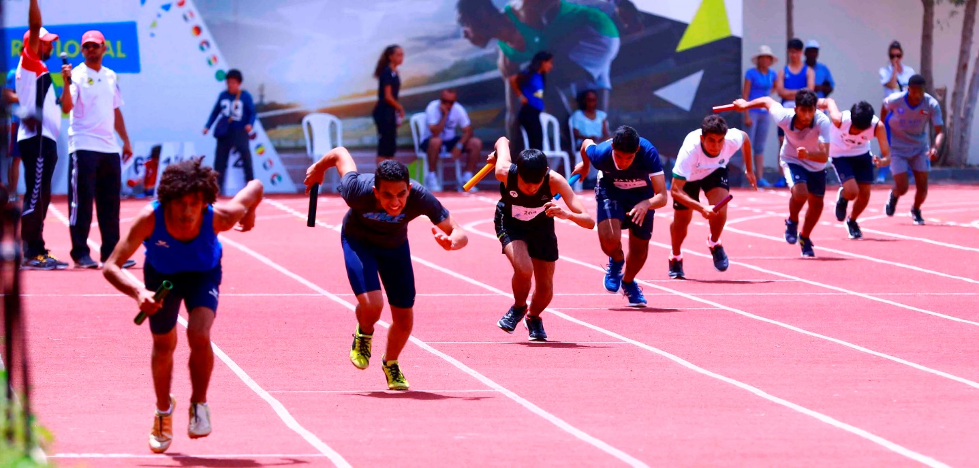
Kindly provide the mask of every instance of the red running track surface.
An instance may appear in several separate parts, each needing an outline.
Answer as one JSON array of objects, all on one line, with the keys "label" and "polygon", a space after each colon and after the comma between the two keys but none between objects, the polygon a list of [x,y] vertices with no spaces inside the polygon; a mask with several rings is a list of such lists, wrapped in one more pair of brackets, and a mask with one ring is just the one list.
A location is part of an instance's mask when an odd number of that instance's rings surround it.
[{"label": "red running track surface", "polygon": [[[47,452],[61,466],[254,466],[302,464],[308,466],[481,466],[752,465],[781,466],[967,466],[979,458],[979,307],[979,212],[971,198],[975,187],[933,187],[923,210],[928,226],[911,226],[906,196],[893,219],[881,215],[887,191],[876,190],[861,223],[866,239],[853,242],[832,215],[835,193],[828,194],[821,225],[813,233],[817,259],[804,259],[781,239],[787,204],[787,191],[737,192],[722,239],[732,263],[727,273],[714,271],[705,244],[707,225],[696,216],[685,245],[686,282],[667,279],[670,209],[658,211],[647,263],[638,278],[650,303],[648,309],[629,309],[621,295],[608,295],[601,286],[604,258],[594,233],[560,222],[557,228],[562,259],[556,265],[554,301],[543,316],[550,342],[530,344],[522,327],[509,336],[494,325],[510,305],[510,268],[491,230],[495,198],[481,193],[441,197],[454,216],[470,233],[470,245],[458,252],[445,252],[431,240],[430,226],[423,217],[410,230],[418,295],[413,337],[399,359],[413,389],[405,393],[388,392],[379,364],[387,329],[377,328],[372,366],[361,372],[346,358],[355,321],[336,228],[346,210],[339,198],[320,198],[317,229],[305,227],[306,197],[273,197],[262,204],[254,232],[225,234],[221,301],[211,339],[219,351],[209,392],[214,431],[211,437],[190,441],[185,431],[190,390],[183,335],[175,359],[175,441],[166,455],[152,455],[146,445],[153,409],[148,328],[133,326],[134,301],[117,293],[96,271],[24,272],[24,290],[34,369],[34,402],[40,422],[56,435]],[[45,233],[51,250],[66,257],[71,243],[64,223],[65,199],[54,202]],[[146,202],[123,202],[124,227]],[[594,215],[594,198],[586,192],[585,204]]]}]

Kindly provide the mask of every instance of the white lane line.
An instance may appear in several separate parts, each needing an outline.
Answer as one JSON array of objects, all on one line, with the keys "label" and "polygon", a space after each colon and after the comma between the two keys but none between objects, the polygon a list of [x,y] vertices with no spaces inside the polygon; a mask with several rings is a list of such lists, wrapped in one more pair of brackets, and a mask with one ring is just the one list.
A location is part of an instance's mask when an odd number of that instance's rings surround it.
[{"label": "white lane line", "polygon": [[[870,441],[901,455],[929,466],[936,467],[947,467],[944,463],[895,443],[862,429],[843,422],[824,414],[770,394],[756,387],[698,366],[680,357],[649,345],[600,327],[564,314],[555,309],[547,308],[546,311],[553,315],[649,351],[668,359],[688,369],[738,387],[764,399],[783,406]],[[512,298],[511,294],[420,258],[412,256],[413,260],[424,265],[485,289],[494,291],[503,296]]]},{"label": "white lane line", "polygon": [[[384,391],[380,391],[375,388],[374,389],[352,390],[270,390],[269,393],[304,394],[370,394],[380,392],[393,395],[406,395],[406,392],[388,390]],[[468,389],[446,390],[432,390],[426,389],[424,393],[433,393],[437,394],[446,393],[499,393],[494,389]]]},{"label": "white lane line", "polygon": [[[725,382],[748,391],[758,396],[806,415],[870,441],[901,455],[932,467],[947,467],[947,465],[925,455],[919,453],[864,430],[848,424],[826,415],[773,395],[753,386],[708,370],[667,352],[646,344],[564,314],[548,307],[547,311],[566,320],[647,350],[673,361],[691,370]],[[513,298],[509,293],[412,255],[413,261],[506,297]],[[353,305],[328,293],[324,289],[323,293],[340,303],[346,303],[351,309]],[[705,300],[699,300],[715,306],[728,307]],[[294,278],[305,284],[307,281],[296,274]],[[650,286],[670,292],[665,288],[649,283]],[[291,276],[295,275],[283,268],[281,271]],[[298,217],[303,218],[303,213],[295,212]],[[322,289],[310,283],[311,288]],[[582,264],[601,270],[597,266]],[[482,234],[494,239],[494,235]]]},{"label": "white lane line", "polygon": [[[473,369],[453,357],[438,350],[416,337],[412,336],[410,341],[429,352],[439,357],[483,384],[503,394],[526,409],[551,423],[560,429],[631,466],[638,467],[647,467],[645,463],[593,436],[575,427]],[[229,245],[249,255],[286,276],[291,278],[337,303],[351,310],[355,310],[355,305],[327,291],[314,283],[282,266],[268,258],[243,245],[222,235],[221,240],[225,245]],[[390,324],[382,320],[377,324],[385,328],[390,328]],[[297,212],[301,218],[306,218],[303,214]]]},{"label": "white lane line", "polygon": [[[242,381],[260,397],[268,403],[284,423],[288,427],[299,435],[322,454],[331,460],[336,467],[343,468],[350,468],[351,466],[341,455],[300,424],[288,411],[283,405],[260,386],[229,356],[212,340],[211,343],[214,354],[232,370]],[[68,227],[68,219],[52,204],[49,210]],[[122,271],[139,284],[144,284],[128,270]],[[99,249],[101,245],[89,238],[87,243],[95,249]],[[189,323],[180,315],[177,322],[186,328]]]},{"label": "white lane line", "polygon": [[60,453],[50,456],[50,458],[61,459],[156,459],[160,460],[177,459],[243,459],[266,458],[318,458],[327,456],[322,454],[202,454],[198,455],[177,453],[173,454],[161,454],[157,455],[151,454],[102,453]]},{"label": "white lane line", "polygon": [[[810,331],[799,327],[718,303],[692,294],[671,289],[637,279],[638,283],[681,297],[734,313],[749,318],[780,327],[809,336],[841,345],[852,349],[916,369],[925,372],[979,389],[979,382],[974,381],[897,357],[836,338]],[[596,266],[561,254],[560,259],[572,263],[601,272],[606,270]],[[475,233],[488,238],[497,239],[493,235],[477,230],[474,226],[488,221],[484,220],[467,224],[465,228],[468,232]]]}]

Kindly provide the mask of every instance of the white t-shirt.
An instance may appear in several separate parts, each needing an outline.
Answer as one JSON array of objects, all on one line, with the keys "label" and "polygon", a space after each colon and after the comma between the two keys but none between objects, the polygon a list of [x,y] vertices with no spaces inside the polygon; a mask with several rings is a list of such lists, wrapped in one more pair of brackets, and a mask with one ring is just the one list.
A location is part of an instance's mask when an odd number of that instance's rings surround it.
[{"label": "white t-shirt", "polygon": [[909,66],[902,64],[902,70],[897,77],[898,89],[889,88],[885,86],[890,80],[894,72],[893,64],[888,64],[888,65],[879,69],[879,79],[884,91],[884,96],[886,99],[891,93],[900,92],[907,89],[909,79],[916,74],[915,70]]},{"label": "white t-shirt", "polygon": [[[43,103],[40,116],[34,117],[43,118],[42,127],[42,135],[53,140],[57,140],[60,133],[62,118],[61,110],[56,101],[56,91],[46,65],[36,57],[32,55],[28,47],[24,46],[15,76],[15,89],[20,101],[20,109],[28,115],[34,114],[39,94]],[[28,139],[37,135],[37,130],[33,129],[23,121],[18,130],[17,141]]]},{"label": "white t-shirt", "polygon": [[770,115],[776,125],[783,129],[786,137],[780,150],[780,158],[783,163],[791,163],[799,165],[811,171],[820,171],[826,168],[828,162],[820,163],[808,159],[804,160],[798,158],[798,147],[805,147],[809,153],[819,152],[821,143],[830,143],[830,130],[833,125],[830,119],[823,112],[815,112],[813,120],[809,126],[802,128],[793,126],[796,114],[794,109],[787,109],[776,103],[770,110]]},{"label": "white t-shirt", "polygon": [[93,70],[83,63],[72,70],[71,98],[74,106],[70,114],[69,137],[69,152],[73,153],[79,150],[84,150],[103,153],[119,153],[120,149],[114,133],[115,109],[124,105],[116,73],[103,65],[99,71]]},{"label": "white t-shirt", "polygon": [[849,133],[852,125],[851,114],[849,110],[842,112],[842,120],[839,129],[835,125],[831,125],[830,157],[835,158],[859,156],[869,153],[871,150],[871,141],[876,138],[876,130],[879,120],[876,116],[873,117],[871,126],[855,135]]},{"label": "white t-shirt", "polygon": [[[471,125],[470,119],[463,106],[457,102],[449,109],[449,115],[446,119],[445,125],[441,133],[440,137],[444,142],[452,139],[456,137],[460,130]],[[442,118],[442,113],[439,107],[441,102],[437,99],[430,102],[426,108],[426,124],[422,130],[422,141],[432,137],[430,126],[438,124]]]},{"label": "white t-shirt", "polygon": [[689,133],[685,138],[677,157],[673,170],[674,176],[689,182],[701,180],[705,178],[716,170],[727,166],[732,156],[740,150],[745,140],[744,133],[740,130],[731,128],[725,136],[723,147],[718,155],[713,157],[706,154],[701,143],[702,130],[698,129]]}]

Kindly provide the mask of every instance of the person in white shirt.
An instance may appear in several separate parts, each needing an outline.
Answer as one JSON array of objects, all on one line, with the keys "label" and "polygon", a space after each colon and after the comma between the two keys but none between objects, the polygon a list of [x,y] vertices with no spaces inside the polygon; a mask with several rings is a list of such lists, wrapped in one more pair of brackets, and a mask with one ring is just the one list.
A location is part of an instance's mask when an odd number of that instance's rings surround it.
[{"label": "person in white shirt", "polygon": [[427,151],[429,166],[429,172],[425,176],[425,186],[432,191],[442,191],[436,171],[439,155],[444,151],[450,152],[452,159],[457,160],[465,154],[466,157],[462,181],[456,181],[460,190],[463,183],[472,178],[480,157],[483,142],[478,138],[473,136],[473,130],[469,116],[463,106],[457,102],[457,91],[453,89],[445,89],[440,94],[440,98],[429,103],[426,108],[426,124],[422,130],[422,142],[420,147]]},{"label": "person in white shirt", "polygon": [[[871,191],[871,185],[874,181],[874,169],[886,166],[890,163],[890,150],[884,123],[874,115],[874,107],[866,101],[857,102],[850,110],[840,112],[834,100],[828,98],[819,100],[819,107],[824,110],[831,120],[830,158],[841,183],[836,204],[835,214],[838,221],[845,222],[850,239],[861,239],[863,234],[856,221],[869,202]],[[871,153],[871,141],[876,138],[880,147],[881,159]],[[849,217],[847,217],[847,206],[850,201],[855,201]]]},{"label": "person in white shirt", "polygon": [[[810,235],[817,224],[822,211],[826,185],[826,168],[828,164],[831,121],[825,114],[817,111],[818,98],[814,92],[808,89],[801,89],[795,93],[795,109],[787,109],[769,97],[762,97],[748,102],[742,99],[734,101],[735,110],[742,111],[752,108],[763,107],[767,109],[774,123],[784,131],[785,139],[780,150],[780,163],[791,191],[789,203],[789,217],[785,221],[784,239],[790,244],[799,243],[803,257],[816,257]],[[799,230],[799,213],[808,204],[801,232]]]},{"label": "person in white shirt", "polygon": [[15,83],[16,93],[21,101],[22,121],[17,135],[17,139],[24,166],[26,191],[23,204],[21,234],[24,246],[23,269],[46,270],[67,268],[67,263],[57,260],[46,248],[43,236],[43,227],[50,201],[52,176],[58,160],[57,144],[61,123],[61,112],[56,103],[56,93],[51,76],[44,62],[50,57],[54,49],[53,42],[58,40],[58,35],[48,32],[42,25],[41,13],[36,0],[31,0],[29,7],[29,29],[24,35],[21,56],[17,67]]},{"label": "person in white shirt", "polygon": [[[714,206],[729,194],[728,175],[728,165],[732,157],[740,150],[743,155],[752,155],[751,143],[745,131],[727,127],[725,119],[716,115],[710,115],[704,118],[701,128],[689,133],[684,140],[674,165],[671,192],[673,198],[674,216],[670,226],[672,250],[669,260],[669,277],[675,279],[685,279],[681,249],[694,211],[699,212],[710,224],[710,233],[707,243],[716,269],[723,272],[727,270],[729,263],[727,255],[720,243],[720,238],[726,223],[727,208],[723,207],[715,213]],[[744,157],[746,177],[753,188],[757,189],[752,157]],[[701,204],[699,194],[703,190],[708,202]]]},{"label": "person in white shirt", "polygon": [[901,92],[907,89],[909,79],[916,74],[915,70],[909,66],[903,64],[903,52],[902,45],[897,41],[893,41],[888,48],[889,64],[879,69],[879,77],[881,85],[883,86],[884,98],[895,92]]},{"label": "person in white shirt", "polygon": [[[99,264],[92,259],[87,242],[92,220],[93,198],[96,204],[99,226],[102,241],[100,258],[103,263],[109,258],[120,238],[119,222],[121,179],[120,147],[116,140],[114,132],[118,133],[122,140],[121,154],[128,159],[133,154],[120,107],[124,105],[116,72],[102,65],[103,56],[106,50],[105,39],[101,32],[93,30],[83,34],[81,42],[85,62],[74,68],[67,64],[62,67],[62,75],[66,85],[61,102],[61,111],[70,114],[69,132],[69,151],[71,159],[69,185],[70,228],[72,244],[71,256],[77,268],[98,268]],[[136,263],[129,259],[123,267],[131,267]]]}]

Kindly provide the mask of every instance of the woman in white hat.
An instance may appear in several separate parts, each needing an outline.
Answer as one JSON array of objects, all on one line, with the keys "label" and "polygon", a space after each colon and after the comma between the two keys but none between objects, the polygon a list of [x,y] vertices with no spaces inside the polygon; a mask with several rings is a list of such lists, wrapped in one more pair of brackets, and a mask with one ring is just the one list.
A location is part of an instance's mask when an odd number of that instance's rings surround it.
[{"label": "woman in white hat", "polygon": [[[777,60],[769,46],[761,45],[757,54],[752,57],[752,63],[756,66],[746,71],[743,89],[743,98],[748,101],[771,94],[777,77],[776,72],[770,68]],[[745,128],[754,149],[753,164],[757,181],[759,187],[768,187],[772,186],[763,178],[764,162],[764,151],[770,123],[767,109],[751,109],[745,112]]]}]

